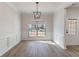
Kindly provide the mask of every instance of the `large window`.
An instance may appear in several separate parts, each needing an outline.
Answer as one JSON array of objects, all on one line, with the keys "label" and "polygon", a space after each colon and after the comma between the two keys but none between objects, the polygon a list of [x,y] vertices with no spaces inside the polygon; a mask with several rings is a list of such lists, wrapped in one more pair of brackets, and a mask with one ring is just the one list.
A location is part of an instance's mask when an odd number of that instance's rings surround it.
[{"label": "large window", "polygon": [[31,24],[29,24],[29,28],[28,31],[29,37],[45,37],[46,33],[46,25],[43,23],[39,22],[35,22]]}]

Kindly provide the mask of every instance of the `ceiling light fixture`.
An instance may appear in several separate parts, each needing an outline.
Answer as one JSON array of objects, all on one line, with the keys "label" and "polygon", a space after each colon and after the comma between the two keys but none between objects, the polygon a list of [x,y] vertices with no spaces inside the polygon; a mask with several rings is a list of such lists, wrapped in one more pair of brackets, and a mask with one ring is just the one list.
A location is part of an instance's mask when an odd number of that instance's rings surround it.
[{"label": "ceiling light fixture", "polygon": [[36,2],[36,10],[37,11],[33,12],[34,19],[40,19],[41,13],[42,12],[38,11],[38,6],[39,2]]}]

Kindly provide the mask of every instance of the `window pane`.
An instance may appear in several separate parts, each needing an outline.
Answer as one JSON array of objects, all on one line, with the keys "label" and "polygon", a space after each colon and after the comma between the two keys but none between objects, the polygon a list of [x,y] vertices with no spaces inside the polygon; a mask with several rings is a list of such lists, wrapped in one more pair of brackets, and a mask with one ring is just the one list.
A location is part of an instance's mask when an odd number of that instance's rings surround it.
[{"label": "window pane", "polygon": [[39,27],[38,32],[38,36],[41,37],[45,37],[45,24],[38,24],[38,29]]},{"label": "window pane", "polygon": [[35,25],[34,24],[30,24],[29,27],[29,37],[36,37],[36,32]]}]

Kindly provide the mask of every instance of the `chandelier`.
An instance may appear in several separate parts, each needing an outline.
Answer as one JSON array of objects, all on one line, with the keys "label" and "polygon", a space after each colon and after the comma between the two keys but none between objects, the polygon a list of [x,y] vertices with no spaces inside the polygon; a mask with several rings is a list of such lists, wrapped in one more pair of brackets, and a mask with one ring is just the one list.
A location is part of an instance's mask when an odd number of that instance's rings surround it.
[{"label": "chandelier", "polygon": [[40,19],[41,13],[42,12],[38,11],[38,6],[39,2],[36,2],[36,11],[33,12],[34,19]]}]

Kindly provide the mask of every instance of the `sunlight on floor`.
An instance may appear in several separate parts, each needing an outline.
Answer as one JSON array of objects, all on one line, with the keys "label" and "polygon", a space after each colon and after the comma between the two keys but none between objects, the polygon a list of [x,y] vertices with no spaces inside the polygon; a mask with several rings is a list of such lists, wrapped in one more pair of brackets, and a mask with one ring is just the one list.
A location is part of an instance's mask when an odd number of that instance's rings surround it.
[{"label": "sunlight on floor", "polygon": [[40,42],[50,44],[55,45],[55,43],[51,41],[38,41]]}]

